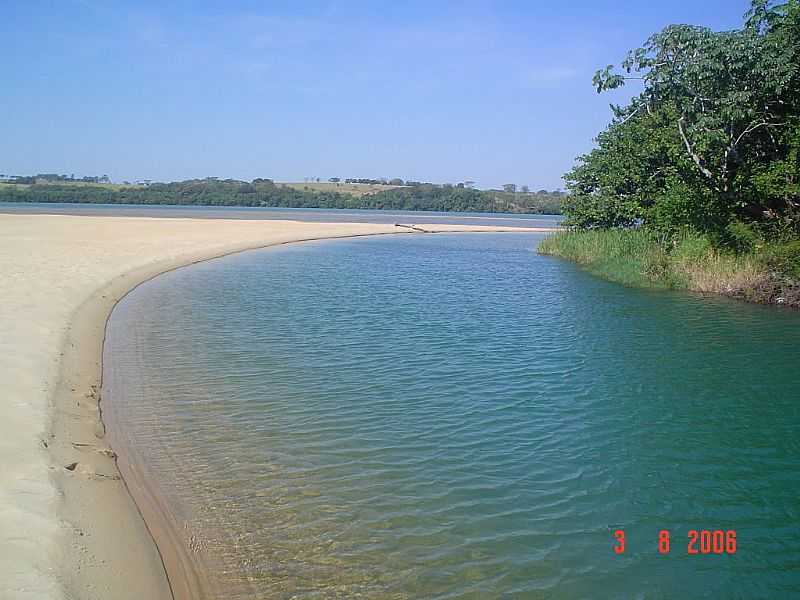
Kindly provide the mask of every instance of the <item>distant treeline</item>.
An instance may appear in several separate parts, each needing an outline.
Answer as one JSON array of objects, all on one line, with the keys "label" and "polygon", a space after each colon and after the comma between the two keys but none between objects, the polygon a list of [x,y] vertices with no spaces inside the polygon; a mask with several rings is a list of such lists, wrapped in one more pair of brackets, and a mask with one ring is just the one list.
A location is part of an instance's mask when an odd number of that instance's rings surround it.
[{"label": "distant treeline", "polygon": [[462,185],[445,185],[423,184],[388,189],[357,197],[351,194],[325,190],[300,189],[276,183],[268,179],[256,179],[251,182],[210,178],[167,183],[154,183],[144,186],[78,185],[72,180],[62,183],[50,180],[44,183],[40,176],[32,176],[26,185],[14,185],[23,182],[14,181],[0,185],[0,202],[50,202],[129,204],[160,204],[261,207],[372,209],[475,212],[502,212],[548,214],[560,214],[564,192],[542,192],[530,193],[472,189]]}]

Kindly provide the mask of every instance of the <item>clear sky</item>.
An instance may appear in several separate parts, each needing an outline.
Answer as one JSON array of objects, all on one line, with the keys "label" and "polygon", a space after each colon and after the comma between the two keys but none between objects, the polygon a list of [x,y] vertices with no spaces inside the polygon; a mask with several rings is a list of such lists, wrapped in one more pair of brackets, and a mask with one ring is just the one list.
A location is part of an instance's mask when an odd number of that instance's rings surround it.
[{"label": "clear sky", "polygon": [[110,176],[115,180],[169,180],[208,176],[296,181],[309,177],[393,177],[440,182],[476,181],[481,188],[512,182],[538,188],[558,188],[576,156],[591,149],[593,136],[610,120],[609,102],[622,100],[628,92],[597,95],[590,84],[594,69],[622,60],[626,52],[669,23],[684,22],[725,29],[740,25],[748,0],[599,0],[475,2],[355,2],[207,1],[5,0],[0,19],[0,173],[25,174],[40,172]]}]

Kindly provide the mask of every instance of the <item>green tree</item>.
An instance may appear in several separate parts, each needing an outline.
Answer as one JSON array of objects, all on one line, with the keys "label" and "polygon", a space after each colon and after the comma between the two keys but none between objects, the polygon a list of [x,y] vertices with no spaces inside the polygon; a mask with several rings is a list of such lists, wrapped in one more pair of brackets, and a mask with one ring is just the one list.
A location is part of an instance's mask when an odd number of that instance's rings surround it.
[{"label": "green tree", "polygon": [[627,106],[612,106],[613,122],[597,139],[597,148],[580,158],[575,168],[564,177],[573,196],[566,207],[570,222],[583,226],[627,225],[639,221],[669,229],[687,226],[706,231],[721,231],[733,220],[760,222],[779,219],[798,210],[798,119],[800,115],[800,1],[792,0],[783,3],[755,0],[741,29],[721,32],[688,25],[672,25],[651,37],[643,47],[630,51],[619,72],[610,65],[596,73],[593,82],[598,92],[618,88],[632,78],[641,82],[643,89]]}]

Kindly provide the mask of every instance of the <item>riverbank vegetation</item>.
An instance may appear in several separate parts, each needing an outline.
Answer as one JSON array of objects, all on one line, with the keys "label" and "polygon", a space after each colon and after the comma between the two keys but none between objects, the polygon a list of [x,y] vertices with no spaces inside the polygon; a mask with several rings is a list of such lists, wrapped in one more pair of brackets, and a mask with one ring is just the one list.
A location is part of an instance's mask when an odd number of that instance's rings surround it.
[{"label": "riverbank vegetation", "polygon": [[686,231],[669,239],[650,229],[571,230],[556,234],[542,241],[539,248],[540,253],[558,256],[578,263],[594,274],[629,286],[690,290],[698,292],[719,294],[759,303],[771,303],[800,307],[800,242],[776,244],[746,252],[734,252],[714,245],[708,236]]},{"label": "riverbank vegetation", "polygon": [[[250,182],[226,179],[209,178],[176,182],[120,185],[72,179],[46,179],[40,176],[31,176],[0,184],[0,202],[64,202],[130,204],[161,204],[262,207],[374,209],[399,210],[477,212],[498,212],[540,214],[560,214],[562,202],[566,196],[564,192],[503,190],[479,190],[464,184],[438,184],[401,181],[402,185],[349,183],[337,187],[338,182],[293,184],[276,183],[269,179],[256,179]],[[360,186],[370,186],[366,193]]]},{"label": "riverbank vegetation", "polygon": [[779,3],[768,0],[754,0],[741,29],[719,32],[688,25],[672,25],[651,37],[643,47],[631,51],[619,71],[611,65],[597,72],[593,82],[599,92],[616,88],[636,79],[642,90],[625,106],[612,106],[613,121],[598,137],[595,149],[578,159],[575,168],[564,176],[570,193],[564,205],[565,223],[575,229],[554,236],[541,244],[540,252],[575,260],[600,275],[626,284],[681,288],[726,294],[754,301],[800,306],[800,0]]}]

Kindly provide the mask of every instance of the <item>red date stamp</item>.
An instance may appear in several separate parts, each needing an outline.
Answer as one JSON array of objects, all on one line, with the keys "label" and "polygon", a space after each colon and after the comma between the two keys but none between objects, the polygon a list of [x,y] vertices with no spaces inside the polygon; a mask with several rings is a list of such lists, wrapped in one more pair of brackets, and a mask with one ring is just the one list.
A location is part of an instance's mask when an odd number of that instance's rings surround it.
[{"label": "red date stamp", "polygon": [[[734,555],[737,550],[736,530],[690,530],[687,535],[686,553],[690,555],[725,554]],[[667,530],[660,530],[658,535],[657,546],[659,554],[669,554],[671,550],[671,533]],[[626,541],[624,529],[614,530],[615,543],[613,547],[614,553],[620,555],[626,552]]]}]

